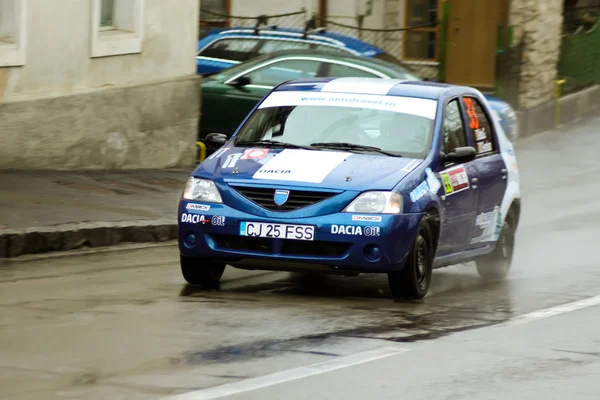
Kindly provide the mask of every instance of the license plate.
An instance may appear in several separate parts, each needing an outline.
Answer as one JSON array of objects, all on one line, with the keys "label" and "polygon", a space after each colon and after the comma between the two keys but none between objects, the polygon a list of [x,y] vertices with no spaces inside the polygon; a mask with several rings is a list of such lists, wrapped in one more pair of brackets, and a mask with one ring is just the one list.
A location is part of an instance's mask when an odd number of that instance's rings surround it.
[{"label": "license plate", "polygon": [[314,226],[304,225],[280,224],[249,222],[241,222],[240,227],[240,236],[256,237],[299,240],[306,240],[310,241],[314,240]]}]

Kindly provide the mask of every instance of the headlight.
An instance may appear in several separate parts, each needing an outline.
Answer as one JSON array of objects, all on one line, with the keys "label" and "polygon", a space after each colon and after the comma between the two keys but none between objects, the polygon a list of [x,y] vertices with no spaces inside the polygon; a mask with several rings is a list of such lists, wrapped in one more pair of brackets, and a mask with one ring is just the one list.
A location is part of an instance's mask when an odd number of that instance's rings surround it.
[{"label": "headlight", "polygon": [[222,198],[214,182],[210,180],[190,177],[187,182],[183,197],[185,200],[193,200],[214,203],[222,203]]},{"label": "headlight", "polygon": [[349,205],[343,212],[360,213],[394,214],[400,214],[402,211],[402,196],[397,192],[374,191],[368,192],[362,194]]}]

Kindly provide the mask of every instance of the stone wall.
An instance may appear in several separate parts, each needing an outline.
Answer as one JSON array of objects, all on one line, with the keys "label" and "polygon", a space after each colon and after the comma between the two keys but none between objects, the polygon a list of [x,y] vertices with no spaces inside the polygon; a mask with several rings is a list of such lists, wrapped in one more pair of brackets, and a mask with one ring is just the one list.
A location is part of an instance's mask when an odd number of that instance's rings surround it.
[{"label": "stone wall", "polygon": [[553,100],[555,85],[555,81],[557,77],[557,65],[560,53],[562,22],[563,0],[513,0],[511,6],[509,24],[515,26],[515,42],[522,40],[524,45],[521,67],[521,76],[519,94],[519,103],[521,108],[530,109]]},{"label": "stone wall", "polygon": [[0,103],[0,169],[153,169],[193,166],[196,158],[195,140],[197,133],[200,103],[200,77],[191,77],[154,82],[139,85],[108,88],[70,95]]}]

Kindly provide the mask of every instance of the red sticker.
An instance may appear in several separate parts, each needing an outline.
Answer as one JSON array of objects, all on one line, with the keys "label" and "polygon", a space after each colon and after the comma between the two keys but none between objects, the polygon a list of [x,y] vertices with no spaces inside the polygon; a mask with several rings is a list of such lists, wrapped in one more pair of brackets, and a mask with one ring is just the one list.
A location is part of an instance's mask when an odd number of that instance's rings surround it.
[{"label": "red sticker", "polygon": [[269,152],[269,149],[246,149],[240,158],[241,159],[248,159],[252,160],[261,159],[265,157],[266,157]]},{"label": "red sticker", "polygon": [[455,192],[469,187],[468,177],[464,168],[465,167],[459,167],[448,171],[452,186]]}]

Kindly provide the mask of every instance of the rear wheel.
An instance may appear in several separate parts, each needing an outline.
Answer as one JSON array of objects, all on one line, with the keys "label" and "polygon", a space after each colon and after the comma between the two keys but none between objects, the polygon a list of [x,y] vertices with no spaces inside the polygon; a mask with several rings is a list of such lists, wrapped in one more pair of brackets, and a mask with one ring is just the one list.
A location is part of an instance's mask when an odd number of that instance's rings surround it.
[{"label": "rear wheel", "polygon": [[225,263],[220,263],[207,261],[201,258],[189,257],[180,255],[180,260],[182,275],[187,282],[194,285],[213,286],[217,284],[220,280],[226,267]]},{"label": "rear wheel", "polygon": [[423,219],[420,224],[416,238],[412,245],[403,270],[388,273],[388,280],[390,289],[394,297],[398,297],[408,299],[422,299],[427,294],[430,284],[433,266],[433,257],[434,251],[432,231],[427,221]]},{"label": "rear wheel", "polygon": [[511,267],[514,250],[515,238],[515,231],[514,224],[511,219],[507,218],[503,225],[499,235],[496,247],[493,252],[487,255],[483,256],[476,260],[476,265],[478,273],[484,280],[495,280],[502,279],[506,277]]}]

